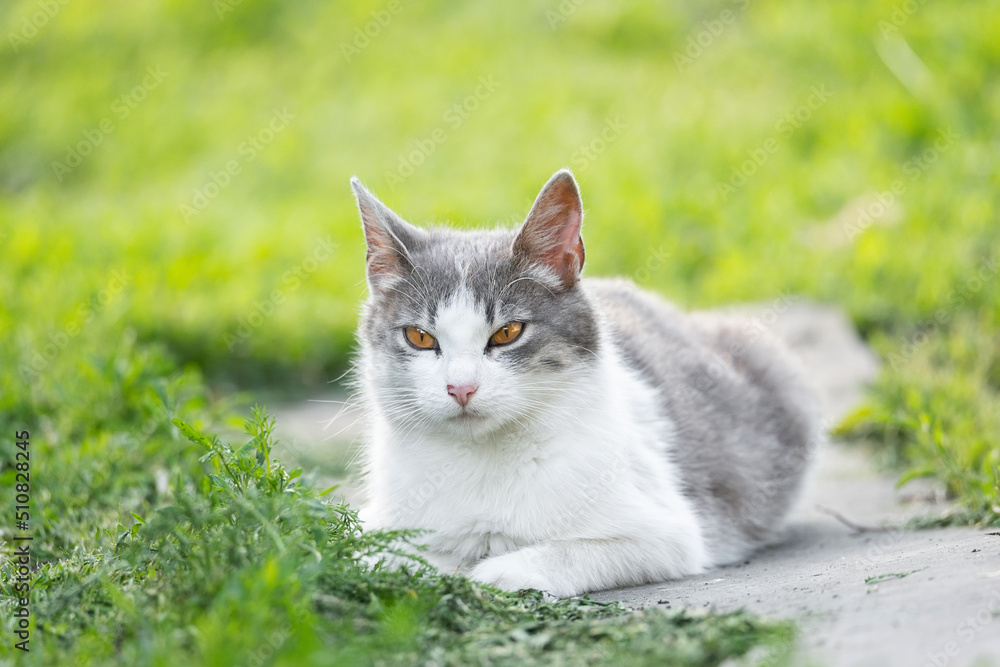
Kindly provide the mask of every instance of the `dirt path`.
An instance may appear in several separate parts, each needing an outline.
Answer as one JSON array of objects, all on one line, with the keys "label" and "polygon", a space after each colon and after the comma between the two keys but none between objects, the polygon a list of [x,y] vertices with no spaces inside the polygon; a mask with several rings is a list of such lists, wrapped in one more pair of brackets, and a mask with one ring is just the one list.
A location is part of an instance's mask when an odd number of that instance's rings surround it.
[{"label": "dirt path", "polygon": [[[723,611],[746,609],[764,616],[796,620],[801,632],[794,664],[937,667],[977,664],[1000,664],[1000,535],[995,531],[964,529],[904,531],[882,528],[944,510],[934,486],[911,484],[897,492],[893,476],[876,473],[868,454],[839,443],[822,448],[806,490],[780,543],[761,551],[745,563],[684,580],[595,594],[596,599],[621,601],[632,607],[707,608]],[[836,422],[862,397],[863,385],[875,376],[878,364],[840,313],[833,309],[784,300],[739,311],[787,340],[798,353],[823,398],[828,420]],[[347,411],[331,421],[342,407],[335,403],[299,401],[274,410],[286,455],[332,479],[340,475],[360,432],[356,414]],[[356,492],[349,483],[342,488],[348,498],[356,501]],[[847,523],[877,529],[858,530]],[[316,398],[343,400],[335,396]]]},{"label": "dirt path", "polygon": [[985,656],[987,664],[1000,663],[1000,536],[972,528],[911,531],[859,532],[816,508],[834,509],[857,524],[877,526],[939,509],[894,492],[893,479],[875,474],[864,454],[836,444],[821,452],[816,474],[781,543],[762,551],[745,563],[674,582],[595,594],[596,599],[621,601],[632,607],[707,608],[723,611],[746,609],[764,616],[793,619],[800,625],[799,657],[794,664],[887,666],[891,665],[936,666],[968,665]]}]

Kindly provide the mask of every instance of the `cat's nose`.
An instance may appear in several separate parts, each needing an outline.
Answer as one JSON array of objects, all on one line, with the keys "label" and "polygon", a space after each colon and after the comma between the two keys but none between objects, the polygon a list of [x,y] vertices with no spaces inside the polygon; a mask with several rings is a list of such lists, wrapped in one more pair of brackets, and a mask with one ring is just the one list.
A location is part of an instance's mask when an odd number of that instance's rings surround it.
[{"label": "cat's nose", "polygon": [[474,394],[478,387],[475,385],[467,384],[462,386],[447,385],[447,392],[458,402],[460,406],[465,407],[468,403],[473,393]]}]

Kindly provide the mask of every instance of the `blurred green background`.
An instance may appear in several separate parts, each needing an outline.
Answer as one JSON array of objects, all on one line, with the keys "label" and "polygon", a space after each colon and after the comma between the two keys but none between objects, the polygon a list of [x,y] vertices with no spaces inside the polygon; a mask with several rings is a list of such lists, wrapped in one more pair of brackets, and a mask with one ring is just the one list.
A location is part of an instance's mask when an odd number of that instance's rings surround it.
[{"label": "blurred green background", "polygon": [[[99,10],[67,3],[30,38],[14,41],[45,3],[7,3],[0,130],[3,246],[2,325],[21,360],[66,324],[74,309],[107,287],[116,268],[134,279],[81,332],[105,340],[126,326],[219,376],[244,382],[322,382],[345,367],[363,284],[363,244],[347,180],[354,173],[409,220],[475,225],[517,221],[553,170],[575,167],[587,206],[588,273],[632,275],[661,246],[671,257],[642,281],[687,305],[697,306],[794,292],[845,305],[866,330],[900,331],[924,321],[996,246],[998,13],[988,3],[929,3],[892,24],[896,3],[534,3],[511,9],[471,3],[378,3],[272,3],[219,1],[212,3],[108,3]],[[883,222],[852,238],[838,220],[899,179],[908,185]],[[329,236],[338,250],[294,290],[283,280]],[[278,288],[287,298],[231,351],[225,342]],[[735,192],[719,191],[770,138],[776,147]],[[911,179],[904,167],[928,151],[942,130],[959,138]],[[963,307],[996,302],[995,280]],[[808,108],[815,88],[828,97]],[[241,170],[221,183],[231,161]],[[271,133],[276,113],[289,115]]]},{"label": "blurred green background", "polygon": [[[797,294],[843,307],[886,363],[868,406],[841,426],[842,436],[871,442],[885,463],[942,480],[967,513],[959,520],[997,522],[1000,502],[1000,285],[1000,12],[993,2],[852,1],[534,2],[515,4],[420,2],[287,3],[241,0],[75,3],[58,0],[18,0],[0,5],[0,418],[4,432],[30,426],[52,468],[38,483],[50,506],[46,523],[53,558],[74,545],[99,548],[91,528],[114,524],[123,505],[156,501],[128,489],[151,484],[152,469],[183,469],[179,437],[167,416],[221,414],[238,390],[294,395],[318,391],[347,368],[363,285],[364,245],[347,180],[354,174],[412,223],[443,222],[465,227],[518,222],[552,171],[573,167],[584,193],[588,275],[626,275],[689,308]],[[70,510],[81,500],[92,504],[86,518]]]}]

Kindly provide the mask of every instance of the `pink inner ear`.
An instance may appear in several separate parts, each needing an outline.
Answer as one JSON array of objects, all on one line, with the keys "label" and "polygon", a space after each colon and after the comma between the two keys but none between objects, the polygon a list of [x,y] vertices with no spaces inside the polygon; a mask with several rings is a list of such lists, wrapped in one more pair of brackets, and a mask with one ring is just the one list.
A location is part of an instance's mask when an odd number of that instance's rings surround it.
[{"label": "pink inner ear", "polygon": [[564,286],[569,287],[574,283],[584,263],[585,255],[581,233],[582,213],[579,192],[572,176],[567,170],[557,173],[544,187],[535,202],[514,244],[514,251],[545,265],[555,272]]},{"label": "pink inner ear", "polygon": [[569,253],[573,253],[577,258],[579,265],[578,269],[582,269],[584,261],[584,249],[581,232],[581,215],[579,211],[575,209],[571,209],[568,213],[568,219],[563,229],[562,247]]},{"label": "pink inner ear", "polygon": [[399,264],[399,260],[393,255],[392,251],[381,250],[375,251],[369,250],[367,256],[367,267],[370,276],[375,277],[390,274],[396,274],[400,273]]},{"label": "pink inner ear", "polygon": [[570,208],[561,215],[566,217],[559,229],[558,243],[542,255],[543,261],[554,269],[563,281],[569,283],[573,281],[576,275],[583,267],[585,256],[584,246],[580,232],[581,224],[581,214],[574,208]]},{"label": "pink inner ear", "polygon": [[399,272],[399,258],[388,233],[379,224],[364,219],[364,230],[368,247],[366,257],[367,268],[370,276],[375,276]]}]

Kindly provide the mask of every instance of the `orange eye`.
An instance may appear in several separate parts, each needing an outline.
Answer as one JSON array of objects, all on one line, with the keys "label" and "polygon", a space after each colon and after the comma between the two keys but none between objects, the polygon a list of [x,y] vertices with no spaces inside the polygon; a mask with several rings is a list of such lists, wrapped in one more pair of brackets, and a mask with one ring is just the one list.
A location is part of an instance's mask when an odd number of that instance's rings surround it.
[{"label": "orange eye", "polygon": [[437,346],[436,339],[424,330],[414,327],[407,327],[405,330],[405,336],[409,344],[418,349],[433,349]]},{"label": "orange eye", "polygon": [[504,345],[512,342],[520,336],[523,329],[523,323],[519,322],[511,322],[506,324],[498,330],[491,336],[490,341],[491,345]]}]

